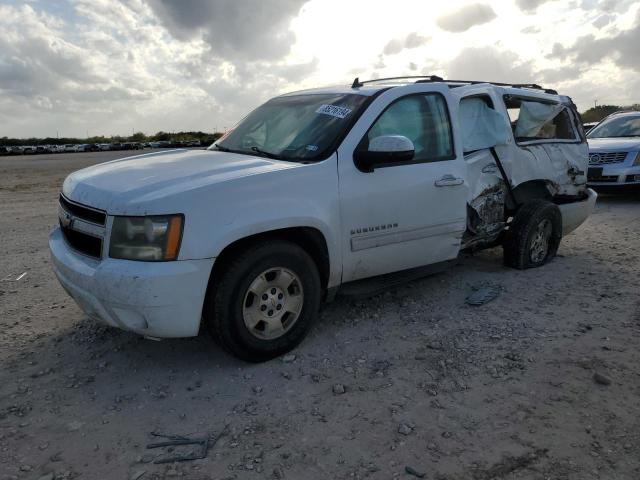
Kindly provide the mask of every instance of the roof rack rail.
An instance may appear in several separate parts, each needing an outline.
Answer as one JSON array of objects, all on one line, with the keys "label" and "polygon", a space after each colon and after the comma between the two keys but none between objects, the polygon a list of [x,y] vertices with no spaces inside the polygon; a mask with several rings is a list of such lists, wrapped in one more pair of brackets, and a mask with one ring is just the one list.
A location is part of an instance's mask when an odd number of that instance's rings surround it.
[{"label": "roof rack rail", "polygon": [[444,81],[448,83],[473,84],[477,84],[486,83],[498,86],[503,86],[507,87],[532,89],[545,91],[545,93],[557,95],[557,91],[553,89],[548,89],[541,86],[537,84],[513,83],[505,83],[488,81],[470,80],[448,80],[448,79]]},{"label": "roof rack rail", "polygon": [[440,82],[444,80],[440,77],[435,75],[428,76],[405,76],[391,77],[381,78],[363,81],[360,81],[358,77],[355,78],[352,84],[352,88],[358,88],[365,85],[364,84],[381,82],[382,81],[394,80],[415,79],[421,79],[426,82],[427,81]]},{"label": "roof rack rail", "polygon": [[553,89],[547,89],[537,84],[511,83],[503,83],[487,81],[471,80],[450,80],[434,75],[427,76],[409,76],[391,77],[375,79],[364,81],[360,81],[358,77],[355,78],[352,84],[351,88],[358,88],[364,86],[365,84],[391,80],[417,79],[415,83],[443,82],[446,83],[471,84],[479,84],[486,83],[498,86],[503,86],[507,87],[532,89],[545,91],[545,93],[557,95],[557,91]]}]

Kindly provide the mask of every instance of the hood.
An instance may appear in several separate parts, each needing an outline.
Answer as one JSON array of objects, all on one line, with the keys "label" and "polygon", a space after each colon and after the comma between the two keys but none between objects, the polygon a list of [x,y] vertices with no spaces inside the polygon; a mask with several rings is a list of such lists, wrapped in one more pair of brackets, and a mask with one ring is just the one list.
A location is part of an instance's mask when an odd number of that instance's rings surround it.
[{"label": "hood", "polygon": [[124,211],[132,210],[127,206],[136,206],[133,210],[138,211],[142,205],[190,190],[200,188],[214,184],[252,175],[299,167],[302,164],[268,159],[254,156],[214,151],[198,150],[173,150],[125,158],[96,165],[77,171],[68,176],[63,185],[63,194],[71,200],[112,213],[120,214]]},{"label": "hood", "polygon": [[590,151],[627,151],[640,150],[640,137],[623,137],[619,138],[587,138]]}]

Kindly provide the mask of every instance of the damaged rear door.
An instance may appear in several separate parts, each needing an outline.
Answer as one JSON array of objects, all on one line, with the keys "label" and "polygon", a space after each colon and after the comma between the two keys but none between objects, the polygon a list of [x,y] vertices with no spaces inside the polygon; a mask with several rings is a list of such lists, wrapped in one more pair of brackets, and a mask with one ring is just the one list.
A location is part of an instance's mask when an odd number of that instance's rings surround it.
[{"label": "damaged rear door", "polygon": [[552,196],[566,196],[573,197],[583,195],[586,190],[586,178],[588,158],[588,146],[574,110],[568,97],[566,103],[555,102],[544,99],[509,94],[504,96],[504,102],[511,120],[515,144],[512,151],[513,163],[510,176],[513,186],[532,180],[544,179]]},{"label": "damaged rear door", "polygon": [[460,126],[463,143],[464,158],[467,166],[467,182],[469,186],[467,204],[467,228],[463,241],[463,248],[478,244],[492,242],[499,234],[505,226],[505,203],[509,194],[509,186],[506,180],[506,175],[500,158],[505,156],[504,149],[510,139],[507,121],[504,115],[495,110],[494,106],[498,100],[492,88],[477,87],[466,91],[467,95],[460,100],[459,113]]}]

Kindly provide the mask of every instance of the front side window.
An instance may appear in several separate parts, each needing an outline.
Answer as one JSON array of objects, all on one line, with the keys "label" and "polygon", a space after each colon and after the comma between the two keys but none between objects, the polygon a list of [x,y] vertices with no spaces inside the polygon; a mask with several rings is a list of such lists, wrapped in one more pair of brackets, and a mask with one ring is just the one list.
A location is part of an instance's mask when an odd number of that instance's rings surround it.
[{"label": "front side window", "polygon": [[604,121],[589,132],[587,136],[589,138],[601,138],[624,137],[640,137],[640,114],[636,115],[629,115],[614,117]]},{"label": "front side window", "polygon": [[512,97],[507,97],[505,101],[515,139],[519,143],[535,141],[577,140],[576,132],[572,125],[571,117],[566,106],[558,103],[550,103]]},{"label": "front side window", "polygon": [[278,97],[267,102],[252,112],[227,135],[210,147],[212,151],[216,149],[238,153],[263,156],[292,161],[312,161],[327,157],[337,147],[337,143],[343,138],[366,105],[369,97],[356,94],[302,94],[298,95]]},{"label": "front side window", "polygon": [[448,111],[445,101],[440,94],[417,94],[401,98],[389,106],[376,121],[365,137],[360,147],[366,149],[370,141],[374,138],[385,135],[403,135],[413,142],[415,150],[414,158],[410,162],[419,162],[434,161],[450,159],[454,157],[453,141]]}]

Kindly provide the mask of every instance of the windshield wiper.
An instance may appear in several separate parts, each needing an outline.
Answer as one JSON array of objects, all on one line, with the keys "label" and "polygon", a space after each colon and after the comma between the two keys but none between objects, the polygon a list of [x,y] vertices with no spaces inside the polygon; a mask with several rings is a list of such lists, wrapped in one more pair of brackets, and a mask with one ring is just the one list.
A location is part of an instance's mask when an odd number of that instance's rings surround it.
[{"label": "windshield wiper", "polygon": [[271,159],[275,159],[279,160],[283,159],[279,155],[269,152],[263,150],[256,146],[252,146],[251,149],[253,151]]},{"label": "windshield wiper", "polygon": [[217,150],[225,152],[230,152],[231,150],[229,148],[221,146],[217,144],[214,144],[214,146]]}]

